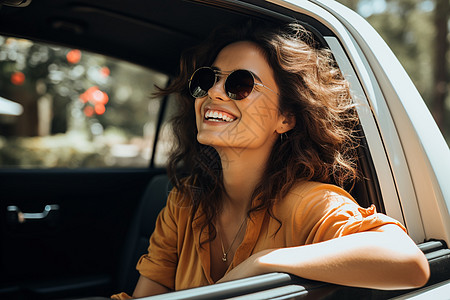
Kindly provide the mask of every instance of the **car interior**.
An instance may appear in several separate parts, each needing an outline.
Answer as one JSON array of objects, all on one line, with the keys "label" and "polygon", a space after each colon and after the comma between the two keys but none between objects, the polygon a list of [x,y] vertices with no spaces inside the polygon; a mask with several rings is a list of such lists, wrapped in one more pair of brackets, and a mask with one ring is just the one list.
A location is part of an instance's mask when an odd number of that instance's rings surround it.
[{"label": "car interior", "polygon": [[[163,165],[158,164],[155,159],[160,135],[175,105],[172,98],[160,99],[160,106],[155,114],[157,118],[152,155],[146,167],[97,168],[21,168],[0,166],[0,233],[0,299],[54,299],[95,296],[108,297],[113,293],[126,292],[131,295],[139,275],[135,267],[140,256],[146,252],[157,215],[164,206],[171,185]],[[324,37],[335,35],[321,21],[269,2],[254,0],[244,2],[228,0],[211,1],[197,0],[110,1],[106,0],[0,0],[0,35],[88,51],[126,61],[161,73],[173,78],[178,73],[180,53],[201,41],[217,26],[231,25],[250,19],[287,21],[297,20],[313,33],[321,47],[327,47]],[[269,274],[249,279],[186,291],[177,292],[172,298],[181,299],[186,298],[213,299],[260,293],[267,295],[322,298],[355,296],[381,298],[402,293],[342,287],[306,280],[287,274]],[[363,208],[374,204],[381,213],[385,211],[376,174],[362,128],[359,129],[359,167],[363,177],[352,190],[352,194]],[[446,245],[439,241],[431,241],[420,246],[439,270],[448,266],[448,262],[442,264],[436,252],[446,249]],[[13,206],[24,212],[41,212],[49,205],[57,205],[57,211],[49,211],[46,221],[32,220],[21,223]],[[444,276],[437,270],[429,282],[438,282]]]}]

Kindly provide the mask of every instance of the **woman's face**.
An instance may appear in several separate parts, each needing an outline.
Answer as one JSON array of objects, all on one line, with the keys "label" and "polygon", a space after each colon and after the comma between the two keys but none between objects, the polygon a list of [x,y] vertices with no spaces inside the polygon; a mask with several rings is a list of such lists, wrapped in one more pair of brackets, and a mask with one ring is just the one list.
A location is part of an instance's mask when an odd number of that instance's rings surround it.
[{"label": "woman's face", "polygon": [[232,43],[221,50],[212,66],[223,72],[228,73],[235,70],[242,69],[251,71],[255,76],[255,81],[263,84],[274,91],[256,85],[248,97],[241,100],[233,100],[228,97],[224,89],[224,83],[227,77],[226,75],[217,78],[217,82],[208,92],[206,96],[195,100],[196,123],[198,131],[197,139],[202,144],[213,146],[217,149],[225,147],[235,149],[238,153],[245,149],[256,149],[260,147],[272,147],[278,136],[277,129],[283,125],[284,118],[278,111],[278,88],[275,82],[273,72],[257,45],[246,41]]}]

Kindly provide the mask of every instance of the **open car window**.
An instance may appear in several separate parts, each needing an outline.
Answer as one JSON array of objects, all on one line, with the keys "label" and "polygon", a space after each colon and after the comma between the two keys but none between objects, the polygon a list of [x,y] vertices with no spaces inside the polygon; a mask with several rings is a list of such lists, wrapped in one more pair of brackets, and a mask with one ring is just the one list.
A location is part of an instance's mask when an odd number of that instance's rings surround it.
[{"label": "open car window", "polygon": [[[37,168],[120,167],[147,167],[151,158],[161,99],[150,97],[155,91],[155,86],[164,86],[169,78],[164,74],[123,61],[81,50],[35,42],[30,40],[0,36],[0,168]],[[164,157],[159,159],[161,165],[165,161]]]}]

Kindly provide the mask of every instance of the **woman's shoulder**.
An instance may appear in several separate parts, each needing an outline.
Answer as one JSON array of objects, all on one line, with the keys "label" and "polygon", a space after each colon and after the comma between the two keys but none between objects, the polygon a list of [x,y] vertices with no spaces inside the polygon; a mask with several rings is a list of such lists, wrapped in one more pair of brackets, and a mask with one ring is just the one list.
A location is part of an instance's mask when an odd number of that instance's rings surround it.
[{"label": "woman's shoulder", "polygon": [[300,181],[293,186],[290,190],[287,195],[289,197],[298,197],[302,198],[312,194],[322,194],[326,195],[331,194],[337,194],[348,198],[353,199],[351,195],[347,191],[340,187],[332,184],[313,181]]},{"label": "woman's shoulder", "polygon": [[357,203],[349,193],[342,188],[336,185],[312,181],[301,181],[293,186],[282,201],[282,205],[291,207],[294,210],[300,206],[328,206],[337,203],[345,203],[357,205]]}]

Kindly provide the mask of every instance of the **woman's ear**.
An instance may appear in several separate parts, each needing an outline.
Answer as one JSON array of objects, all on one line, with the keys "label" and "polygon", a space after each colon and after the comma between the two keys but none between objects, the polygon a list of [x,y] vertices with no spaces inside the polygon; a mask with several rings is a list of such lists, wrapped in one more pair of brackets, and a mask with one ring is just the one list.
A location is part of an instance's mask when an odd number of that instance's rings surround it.
[{"label": "woman's ear", "polygon": [[279,135],[280,134],[287,132],[295,127],[296,121],[295,117],[294,115],[289,113],[289,114],[284,115],[284,114],[280,116],[280,121],[276,131]]}]

